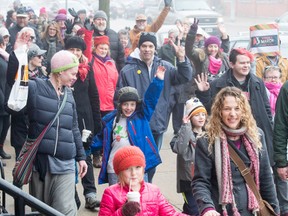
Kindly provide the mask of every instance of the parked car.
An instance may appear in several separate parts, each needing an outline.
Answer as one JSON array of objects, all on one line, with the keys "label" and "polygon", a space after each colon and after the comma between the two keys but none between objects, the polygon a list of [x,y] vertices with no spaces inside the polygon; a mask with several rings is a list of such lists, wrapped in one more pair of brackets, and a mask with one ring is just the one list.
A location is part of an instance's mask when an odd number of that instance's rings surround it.
[{"label": "parked car", "polygon": [[[194,19],[195,18],[199,19],[199,26],[201,26],[206,33],[213,35],[219,35],[218,26],[217,28],[218,22],[223,22],[223,18],[222,15],[211,9],[205,0],[172,0],[171,10],[165,20],[164,24],[175,24],[176,21],[179,20],[189,19],[190,23],[193,23]],[[145,10],[145,13],[149,19],[156,19],[164,7],[164,0],[161,0],[157,7],[150,7]]]}]

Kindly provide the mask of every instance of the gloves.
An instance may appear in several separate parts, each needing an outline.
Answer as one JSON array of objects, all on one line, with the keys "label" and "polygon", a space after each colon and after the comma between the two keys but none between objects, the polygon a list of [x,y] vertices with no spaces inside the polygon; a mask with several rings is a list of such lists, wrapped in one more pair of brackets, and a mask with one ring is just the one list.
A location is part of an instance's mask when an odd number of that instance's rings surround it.
[{"label": "gloves", "polygon": [[172,0],[164,0],[165,4],[165,7],[170,7],[171,5]]},{"label": "gloves", "polygon": [[77,13],[74,9],[75,8],[68,8],[68,10],[72,17],[73,15],[74,18],[78,18],[78,14]]},{"label": "gloves", "polygon": [[84,22],[84,27],[88,30],[90,31],[94,29],[94,25],[92,21],[90,24],[90,19],[86,18]]},{"label": "gloves", "polygon": [[75,25],[74,21],[73,23],[71,19],[68,19],[65,21],[66,31],[67,34],[71,34],[74,26]]},{"label": "gloves", "polygon": [[141,205],[137,202],[131,201],[123,205],[122,210],[122,212],[123,216],[134,216],[141,211],[140,206]]},{"label": "gloves", "polygon": [[89,149],[92,143],[93,139],[93,137],[92,132],[87,139],[86,142],[83,142],[83,146],[85,150]]},{"label": "gloves", "polygon": [[197,18],[194,18],[194,22],[193,23],[190,27],[190,29],[188,33],[189,34],[196,35],[198,29],[198,25],[199,21]]}]

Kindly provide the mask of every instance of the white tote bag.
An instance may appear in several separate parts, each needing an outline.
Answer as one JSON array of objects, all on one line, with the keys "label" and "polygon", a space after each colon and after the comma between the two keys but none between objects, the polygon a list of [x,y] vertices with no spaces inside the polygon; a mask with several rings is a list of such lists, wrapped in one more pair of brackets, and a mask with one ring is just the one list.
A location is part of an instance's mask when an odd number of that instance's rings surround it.
[{"label": "white tote bag", "polygon": [[28,79],[29,81],[28,72],[28,63],[27,52],[28,50],[26,45],[24,45],[14,50],[14,52],[19,62],[19,66],[15,77],[15,82],[12,87],[7,104],[9,108],[15,111],[19,111],[25,107],[27,103],[28,93]]}]

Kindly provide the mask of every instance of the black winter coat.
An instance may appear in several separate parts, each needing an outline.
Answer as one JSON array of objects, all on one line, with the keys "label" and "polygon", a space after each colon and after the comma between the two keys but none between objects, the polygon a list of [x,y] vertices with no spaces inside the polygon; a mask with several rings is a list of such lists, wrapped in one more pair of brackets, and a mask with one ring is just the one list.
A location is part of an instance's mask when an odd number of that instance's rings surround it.
[{"label": "black winter coat", "polygon": [[[219,202],[219,192],[216,171],[215,155],[213,150],[212,155],[208,150],[208,143],[207,138],[203,137],[197,140],[195,156],[195,171],[192,183],[192,191],[199,208],[199,212],[203,212],[207,208],[214,208],[217,212],[222,213],[222,208]],[[279,206],[272,174],[272,171],[269,164],[263,131],[259,130],[262,146],[262,148],[259,153],[259,164],[260,166],[259,171],[260,193],[263,199],[267,201],[274,209],[276,213],[279,213]],[[248,205],[246,183],[239,170],[230,158],[233,187],[233,192],[238,210],[241,216],[253,216],[252,212],[249,212],[247,206]],[[250,165],[250,159],[243,145],[238,149],[232,144],[230,144],[239,155],[248,168]],[[233,215],[231,205],[227,205],[227,209],[228,215]]]}]

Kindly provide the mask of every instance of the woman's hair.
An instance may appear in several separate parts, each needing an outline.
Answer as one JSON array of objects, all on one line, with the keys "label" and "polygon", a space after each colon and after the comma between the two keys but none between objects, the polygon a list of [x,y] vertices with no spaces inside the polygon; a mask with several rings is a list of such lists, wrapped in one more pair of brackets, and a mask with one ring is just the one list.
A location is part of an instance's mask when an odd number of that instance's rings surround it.
[{"label": "woman's hair", "polygon": [[241,123],[240,127],[247,127],[247,133],[252,140],[254,145],[258,148],[262,147],[260,140],[257,126],[254,118],[251,111],[250,105],[244,93],[239,89],[235,87],[225,87],[219,91],[214,100],[211,110],[211,115],[207,123],[205,128],[206,130],[206,134],[208,138],[209,146],[209,150],[212,151],[212,148],[215,142],[215,138],[220,136],[222,132],[222,128],[221,125],[223,124],[222,119],[222,111],[225,98],[229,96],[235,97],[240,109],[242,112]]},{"label": "woman's hair", "polygon": [[49,38],[50,37],[49,34],[49,29],[51,26],[55,28],[56,28],[56,42],[60,42],[62,45],[63,46],[64,46],[64,42],[61,36],[60,28],[58,24],[56,23],[58,22],[53,21],[49,23],[47,24],[49,25],[46,25],[45,29],[42,34],[41,37],[42,40],[45,40]]},{"label": "woman's hair", "polygon": [[280,67],[272,65],[268,65],[270,66],[266,66],[263,71],[263,77],[266,78],[268,72],[277,71],[279,71],[280,76],[278,77],[281,78],[282,74]]}]

